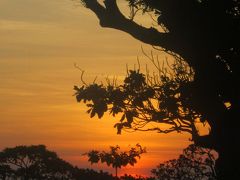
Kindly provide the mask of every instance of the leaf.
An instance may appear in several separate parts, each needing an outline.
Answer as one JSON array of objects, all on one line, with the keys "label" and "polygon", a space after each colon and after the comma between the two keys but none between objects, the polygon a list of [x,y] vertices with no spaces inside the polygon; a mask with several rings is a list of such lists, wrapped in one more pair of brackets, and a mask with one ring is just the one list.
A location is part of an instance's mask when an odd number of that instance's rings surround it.
[{"label": "leaf", "polygon": [[126,118],[129,124],[130,122],[130,125],[133,121],[133,113],[129,111],[127,111],[126,114]]},{"label": "leaf", "polygon": [[126,117],[125,114],[123,114],[120,120],[120,122],[124,121],[125,117]]},{"label": "leaf", "polygon": [[87,107],[93,107],[93,104],[86,104]]},{"label": "leaf", "polygon": [[92,108],[91,108],[87,110],[88,115],[92,110]]},{"label": "leaf", "polygon": [[132,103],[134,106],[143,107],[144,106],[143,102],[142,97],[137,97],[133,99]]},{"label": "leaf", "polygon": [[92,119],[94,117],[96,113],[95,110],[96,109],[92,109],[90,116]]},{"label": "leaf", "polygon": [[82,98],[79,94],[75,96],[77,97],[76,98],[77,102],[79,102],[80,103],[82,99]]},{"label": "leaf", "polygon": [[73,89],[76,91],[78,91],[79,90],[78,86],[75,85]]},{"label": "leaf", "polygon": [[120,123],[116,123],[114,126],[114,128],[117,128],[117,134],[121,134],[121,129],[122,131],[123,125]]},{"label": "leaf", "polygon": [[127,122],[124,122],[122,125],[125,127],[131,128],[132,126],[131,127],[131,123]]},{"label": "leaf", "polygon": [[97,114],[99,119],[103,117],[104,113],[104,111],[98,111]]}]

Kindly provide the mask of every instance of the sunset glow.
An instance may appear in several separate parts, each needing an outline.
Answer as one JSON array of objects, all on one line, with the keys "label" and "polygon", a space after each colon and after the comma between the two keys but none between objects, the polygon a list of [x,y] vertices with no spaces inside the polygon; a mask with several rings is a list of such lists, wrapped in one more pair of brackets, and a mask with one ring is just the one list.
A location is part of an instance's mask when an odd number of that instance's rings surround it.
[{"label": "sunset glow", "polygon": [[[148,63],[141,50],[141,46],[149,52],[152,48],[122,32],[110,29],[102,29],[94,15],[75,1],[67,0],[0,0],[0,72],[1,76],[0,85],[0,149],[7,147],[13,147],[17,145],[45,144],[49,150],[57,152],[61,158],[81,168],[103,169],[113,173],[112,168],[100,164],[92,166],[82,154],[92,149],[106,150],[112,145],[119,145],[123,150],[138,143],[147,148],[147,153],[143,155],[134,167],[128,166],[120,170],[120,174],[132,174],[151,175],[150,171],[162,162],[177,157],[187,145],[191,143],[189,134],[172,133],[168,134],[159,134],[155,132],[124,132],[119,136],[113,127],[116,122],[113,117],[107,115],[101,119],[88,117],[86,105],[77,103],[74,94],[73,85],[81,85],[81,72],[74,67],[75,63],[85,71],[84,77],[86,82],[91,83],[97,75],[99,82],[104,81],[105,77],[118,77],[120,83],[126,73],[126,64],[133,69],[137,56],[144,65]],[[157,52],[160,59],[165,59],[168,55]]]}]

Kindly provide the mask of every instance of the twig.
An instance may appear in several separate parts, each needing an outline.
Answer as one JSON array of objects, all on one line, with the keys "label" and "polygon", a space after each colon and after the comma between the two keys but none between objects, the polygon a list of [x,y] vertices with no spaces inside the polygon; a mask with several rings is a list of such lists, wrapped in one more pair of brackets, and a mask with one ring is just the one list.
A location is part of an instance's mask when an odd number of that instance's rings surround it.
[{"label": "twig", "polygon": [[74,67],[77,69],[81,71],[81,82],[85,85],[87,86],[88,84],[83,80],[83,76],[85,71],[80,68],[76,63],[74,63]]}]

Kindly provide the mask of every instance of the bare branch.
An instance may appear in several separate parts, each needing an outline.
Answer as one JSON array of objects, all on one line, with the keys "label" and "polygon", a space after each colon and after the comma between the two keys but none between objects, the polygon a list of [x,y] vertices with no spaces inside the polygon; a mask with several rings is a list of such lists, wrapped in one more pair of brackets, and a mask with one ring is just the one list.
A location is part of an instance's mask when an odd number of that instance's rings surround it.
[{"label": "bare branch", "polygon": [[[76,63],[74,63],[74,67],[79,70],[80,70],[81,74],[81,82],[85,85],[87,86],[88,84],[84,81],[83,76],[85,72],[85,71],[80,68]],[[97,78],[95,78],[94,83],[96,79]]]}]

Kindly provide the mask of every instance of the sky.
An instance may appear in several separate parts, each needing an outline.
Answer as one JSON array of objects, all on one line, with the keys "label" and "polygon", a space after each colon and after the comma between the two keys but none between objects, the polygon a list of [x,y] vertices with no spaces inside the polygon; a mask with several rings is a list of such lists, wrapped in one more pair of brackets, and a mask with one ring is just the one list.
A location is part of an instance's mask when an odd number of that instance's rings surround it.
[{"label": "sky", "polygon": [[[152,48],[124,33],[116,30],[101,28],[95,15],[76,1],[68,0],[0,0],[0,128],[0,150],[18,145],[28,145],[45,144],[49,150],[57,152],[60,157],[69,162],[82,168],[103,169],[113,173],[112,169],[100,164],[91,166],[81,154],[93,149],[107,150],[109,146],[120,145],[123,150],[138,143],[147,148],[147,152],[134,167],[121,168],[120,173],[150,175],[150,170],[156,167],[161,162],[177,157],[190,142],[188,134],[159,134],[155,132],[138,132],[130,133],[124,132],[119,136],[113,126],[118,121],[107,115],[103,119],[90,118],[86,112],[87,108],[82,104],[77,103],[74,94],[73,85],[81,85],[81,72],[74,67],[75,63],[85,71],[84,78],[86,82],[91,83],[97,75],[99,81],[107,77],[116,77],[121,81],[126,73],[126,63],[131,69],[137,62],[137,56],[143,64],[148,63],[141,50],[141,45],[148,53]],[[167,55],[156,51],[160,58],[165,59]],[[147,19],[141,17],[142,22],[148,23]],[[120,5],[124,7],[123,1],[118,1]]]}]

